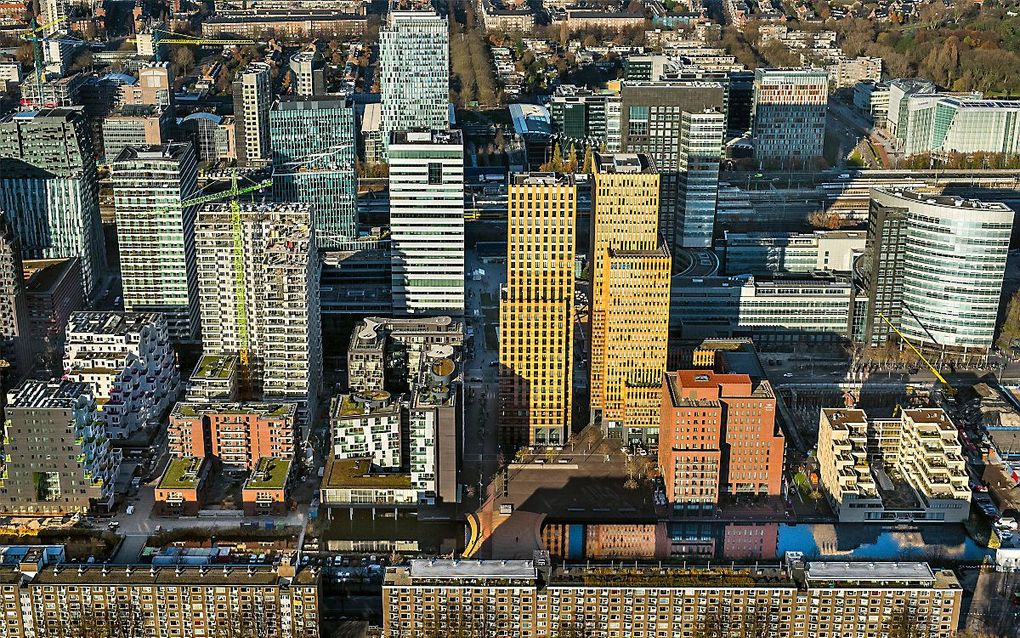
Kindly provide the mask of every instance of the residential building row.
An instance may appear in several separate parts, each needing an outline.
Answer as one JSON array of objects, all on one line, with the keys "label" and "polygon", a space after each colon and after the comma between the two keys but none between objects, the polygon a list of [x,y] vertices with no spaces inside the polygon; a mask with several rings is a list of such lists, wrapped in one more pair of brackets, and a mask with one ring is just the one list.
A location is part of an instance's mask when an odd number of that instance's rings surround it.
[{"label": "residential building row", "polygon": [[241,635],[261,632],[287,638],[312,638],[320,635],[320,577],[314,569],[294,567],[292,555],[275,565],[183,566],[72,564],[64,560],[62,548],[34,547],[24,551],[5,551],[0,576],[0,591],[6,610],[3,635],[19,638],[41,638],[55,636],[118,635],[125,633],[163,638],[198,638],[226,630]]},{"label": "residential building row", "polygon": [[936,638],[951,635],[959,624],[963,589],[952,571],[934,569],[923,563],[856,563],[790,560],[779,566],[690,568],[637,566],[551,565],[547,556],[533,560],[480,561],[470,560],[411,560],[409,565],[387,568],[383,589],[383,635],[387,638],[404,638],[433,633],[482,632],[496,628],[521,636],[582,635],[600,638],[648,638],[722,632],[743,635],[767,634],[787,638],[843,638],[849,635],[891,636],[899,622],[921,637]]}]

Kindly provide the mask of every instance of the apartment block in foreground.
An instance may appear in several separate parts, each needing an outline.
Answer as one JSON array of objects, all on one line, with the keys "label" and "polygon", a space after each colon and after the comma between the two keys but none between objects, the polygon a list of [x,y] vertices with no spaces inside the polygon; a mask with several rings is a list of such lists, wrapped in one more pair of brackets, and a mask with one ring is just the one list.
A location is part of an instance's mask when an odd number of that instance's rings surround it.
[{"label": "apartment block in foreground", "polygon": [[787,561],[784,565],[714,568],[623,566],[618,567],[550,566],[548,556],[538,561],[411,560],[409,565],[387,568],[383,588],[384,638],[407,638],[438,635],[511,635],[526,638],[549,636],[583,636],[591,638],[649,638],[695,636],[772,636],[778,638],[846,638],[850,636],[942,638],[954,634],[960,618],[962,588],[952,571],[933,569],[924,563],[864,563]]},{"label": "apartment block in foreground", "polygon": [[68,636],[147,636],[155,638],[198,638],[221,635],[238,636],[272,636],[282,638],[319,638],[320,577],[315,569],[294,567],[292,556],[284,556],[275,565],[193,565],[159,566],[144,564],[130,565],[68,564],[40,549],[27,552],[19,562],[5,563],[0,570],[0,592],[6,604],[4,635],[21,638],[52,638]]}]

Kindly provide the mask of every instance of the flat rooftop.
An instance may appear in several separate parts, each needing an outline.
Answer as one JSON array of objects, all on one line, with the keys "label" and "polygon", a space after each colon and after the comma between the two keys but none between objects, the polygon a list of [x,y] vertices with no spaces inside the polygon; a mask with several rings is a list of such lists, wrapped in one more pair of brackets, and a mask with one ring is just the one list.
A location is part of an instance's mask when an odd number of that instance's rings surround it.
[{"label": "flat rooftop", "polygon": [[[244,586],[281,584],[281,578],[275,565],[198,566],[180,565],[172,567],[158,567],[147,565],[109,566],[79,563],[74,565],[59,565],[44,567],[32,580],[33,584],[50,585],[164,585],[171,586],[192,585],[196,586],[235,585]],[[315,570],[306,568],[299,570],[290,582],[295,584],[308,585],[315,584],[318,579]]]},{"label": "flat rooftop", "polygon": [[233,355],[203,355],[200,359],[192,375],[192,379],[210,379],[227,380],[236,372],[237,364],[237,357]]},{"label": "flat rooftop", "polygon": [[26,294],[43,294],[52,293],[59,284],[64,281],[73,268],[78,267],[79,260],[77,257],[67,258],[28,260],[23,261]]},{"label": "flat rooftop", "polygon": [[23,408],[60,408],[65,409],[72,408],[81,396],[92,396],[91,386],[83,383],[56,380],[46,381],[29,379],[7,393],[8,410]]},{"label": "flat rooftop", "polygon": [[244,489],[283,489],[286,485],[292,462],[286,459],[274,458],[261,458],[244,485]]},{"label": "flat rooftop", "polygon": [[614,173],[635,174],[646,173],[653,174],[658,172],[650,156],[643,154],[629,153],[607,154],[596,153],[594,157],[597,173]]},{"label": "flat rooftop", "polygon": [[463,145],[462,131],[455,129],[431,130],[423,130],[395,131],[392,133],[391,144],[413,145],[414,144],[431,145],[454,145],[459,146]]},{"label": "flat rooftop", "polygon": [[76,311],[71,314],[67,326],[67,333],[84,333],[117,336],[138,335],[145,329],[156,324],[161,319],[157,313],[134,313],[111,311]]},{"label": "flat rooftop", "polygon": [[896,581],[934,583],[935,577],[932,570],[926,563],[918,562],[831,562],[808,562],[805,572],[805,578],[809,584],[815,581],[832,581],[877,582],[888,583]]},{"label": "flat rooftop", "polygon": [[233,414],[256,415],[262,418],[293,418],[297,411],[297,403],[255,402],[237,402],[215,401],[210,402],[188,401],[183,401],[175,404],[172,414],[179,417],[187,417],[191,418],[208,414]]},{"label": "flat rooftop", "polygon": [[950,195],[936,195],[928,193],[920,193],[907,189],[873,188],[875,192],[907,201],[921,203],[929,205],[955,209],[960,208],[974,210],[1003,211],[1012,213],[1012,209],[1000,202],[983,201],[975,199],[967,199]]},{"label": "flat rooftop", "polygon": [[202,470],[206,459],[198,457],[181,457],[172,459],[160,480],[157,489],[194,489],[198,487],[203,474]]},{"label": "flat rooftop", "polygon": [[575,183],[574,175],[570,174],[562,174],[550,172],[532,172],[528,173],[515,173],[511,175],[510,185],[550,185],[573,186]]},{"label": "flat rooftop", "polygon": [[393,473],[373,472],[371,458],[341,459],[332,457],[327,466],[321,486],[324,489],[364,488],[397,489],[413,489],[410,474],[404,473]]},{"label": "flat rooftop", "polygon": [[415,578],[438,579],[479,578],[484,579],[532,579],[537,577],[537,570],[532,560],[458,560],[420,559],[410,561],[410,577]]}]

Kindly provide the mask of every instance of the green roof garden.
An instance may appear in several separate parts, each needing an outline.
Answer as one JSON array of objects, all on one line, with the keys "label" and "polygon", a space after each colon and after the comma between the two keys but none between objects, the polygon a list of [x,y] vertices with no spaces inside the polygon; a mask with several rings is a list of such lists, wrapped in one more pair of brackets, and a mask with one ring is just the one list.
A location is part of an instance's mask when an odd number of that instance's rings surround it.
[{"label": "green roof garden", "polygon": [[245,489],[284,489],[290,472],[291,461],[278,458],[261,458],[245,484]]},{"label": "green roof garden", "polygon": [[373,472],[371,458],[339,459],[334,457],[330,461],[321,486],[323,488],[375,488],[412,489],[411,475],[407,473],[393,473]]},{"label": "green roof garden", "polygon": [[236,362],[235,357],[231,356],[211,355],[203,355],[196,368],[193,376],[197,378],[229,379],[234,372],[236,367]]},{"label": "green roof garden", "polygon": [[203,474],[202,468],[206,459],[195,457],[182,457],[171,460],[158,485],[158,489],[193,489],[198,487]]}]

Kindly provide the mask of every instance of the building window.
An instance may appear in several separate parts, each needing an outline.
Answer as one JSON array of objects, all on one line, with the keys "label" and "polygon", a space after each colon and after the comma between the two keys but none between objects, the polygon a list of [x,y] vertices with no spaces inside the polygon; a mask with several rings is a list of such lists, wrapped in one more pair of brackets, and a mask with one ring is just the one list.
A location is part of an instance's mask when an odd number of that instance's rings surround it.
[{"label": "building window", "polygon": [[440,185],[443,183],[442,164],[437,162],[431,162],[428,166],[428,185]]}]

